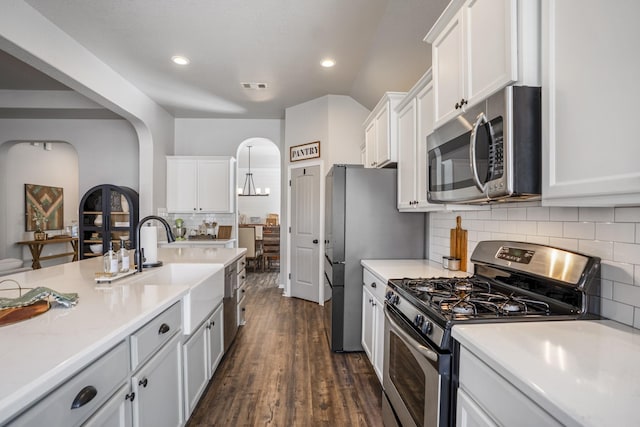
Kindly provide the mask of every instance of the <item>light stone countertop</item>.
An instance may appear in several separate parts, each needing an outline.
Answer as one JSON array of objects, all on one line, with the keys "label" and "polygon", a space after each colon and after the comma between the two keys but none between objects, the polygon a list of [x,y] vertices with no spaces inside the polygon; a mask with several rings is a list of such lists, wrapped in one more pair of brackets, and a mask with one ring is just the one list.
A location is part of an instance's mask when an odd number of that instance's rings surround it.
[{"label": "light stone countertop", "polygon": [[[21,322],[0,327],[0,425],[10,419],[24,408],[38,400],[62,382],[124,339],[158,314],[178,301],[189,292],[189,285],[153,286],[153,275],[145,271],[113,282],[109,285],[95,283],[95,272],[102,270],[103,259],[99,257],[51,267],[4,276],[0,280],[14,279],[26,288],[45,286],[60,292],[76,292],[80,295],[78,304],[70,309],[56,307],[41,315]],[[166,263],[200,263],[229,265],[238,259],[247,251],[243,248],[158,248],[158,259]],[[13,282],[5,282],[0,288],[15,287]],[[146,273],[150,279],[145,281]]]},{"label": "light stone countertop", "polygon": [[361,265],[370,271],[380,280],[386,283],[389,279],[408,278],[423,278],[446,277],[460,277],[469,276],[468,273],[461,271],[452,271],[443,268],[441,264],[434,261],[423,259],[385,259],[383,260],[362,260]]},{"label": "light stone countertop", "polygon": [[576,321],[556,321],[455,325],[452,334],[454,338],[564,425],[571,426],[630,426],[639,424],[640,386],[640,331],[609,320],[580,320]]}]

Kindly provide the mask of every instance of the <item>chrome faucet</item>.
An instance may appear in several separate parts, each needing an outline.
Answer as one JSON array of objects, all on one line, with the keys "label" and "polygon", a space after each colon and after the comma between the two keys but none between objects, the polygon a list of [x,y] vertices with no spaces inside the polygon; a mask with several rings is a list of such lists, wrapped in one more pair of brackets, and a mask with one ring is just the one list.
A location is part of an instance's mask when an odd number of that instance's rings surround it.
[{"label": "chrome faucet", "polygon": [[144,251],[141,247],[141,229],[144,224],[145,223],[150,220],[156,220],[163,224],[166,231],[167,237],[167,241],[170,243],[175,241],[175,238],[171,230],[171,226],[169,224],[164,218],[157,216],[152,215],[144,218],[137,224],[136,231],[136,239],[135,260],[137,264],[137,271],[142,273],[143,269],[144,255]]}]

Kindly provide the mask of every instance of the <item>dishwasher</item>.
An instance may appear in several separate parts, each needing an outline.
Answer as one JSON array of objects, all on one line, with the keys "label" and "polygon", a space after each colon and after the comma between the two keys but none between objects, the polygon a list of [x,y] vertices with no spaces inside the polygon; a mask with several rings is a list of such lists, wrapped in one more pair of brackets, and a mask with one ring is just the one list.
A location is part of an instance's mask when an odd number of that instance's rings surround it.
[{"label": "dishwasher", "polygon": [[237,315],[237,300],[236,296],[237,290],[237,267],[235,262],[234,262],[225,268],[225,280],[224,284],[225,288],[223,302],[224,320],[223,318],[224,330],[224,349],[226,354],[238,330]]}]

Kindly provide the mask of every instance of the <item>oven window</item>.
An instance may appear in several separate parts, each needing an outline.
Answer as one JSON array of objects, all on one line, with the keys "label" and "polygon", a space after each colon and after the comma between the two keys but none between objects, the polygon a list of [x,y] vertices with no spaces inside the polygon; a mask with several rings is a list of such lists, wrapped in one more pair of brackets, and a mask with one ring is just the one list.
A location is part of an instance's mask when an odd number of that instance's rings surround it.
[{"label": "oven window", "polygon": [[422,368],[409,349],[399,337],[393,333],[389,333],[390,342],[389,351],[389,375],[394,385],[401,397],[416,424],[422,426],[425,421],[425,389],[426,391],[425,378]]}]

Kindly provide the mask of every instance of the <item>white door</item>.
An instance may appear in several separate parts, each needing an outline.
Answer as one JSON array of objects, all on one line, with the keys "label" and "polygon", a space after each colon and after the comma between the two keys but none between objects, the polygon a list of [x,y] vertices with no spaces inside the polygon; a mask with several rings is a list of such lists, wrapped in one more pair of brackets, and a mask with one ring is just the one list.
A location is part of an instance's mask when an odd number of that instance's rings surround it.
[{"label": "white door", "polygon": [[320,217],[320,166],[315,166],[292,169],[291,178],[291,296],[312,301],[319,303],[319,271],[320,265],[319,261]]}]

